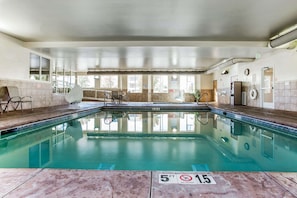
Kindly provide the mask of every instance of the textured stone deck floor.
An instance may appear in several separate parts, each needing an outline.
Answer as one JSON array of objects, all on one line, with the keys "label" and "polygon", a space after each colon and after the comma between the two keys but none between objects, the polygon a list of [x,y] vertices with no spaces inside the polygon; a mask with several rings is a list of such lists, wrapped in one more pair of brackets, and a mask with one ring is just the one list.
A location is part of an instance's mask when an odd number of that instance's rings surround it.
[{"label": "textured stone deck floor", "polygon": [[[218,172],[206,173],[212,176],[217,184],[159,184],[159,174],[164,174],[181,173],[183,172],[135,171],[111,171],[89,170],[48,169],[0,169],[0,196],[5,198],[24,197],[38,198],[43,197],[78,197],[121,198],[171,198],[194,197],[235,197],[259,197],[263,198],[282,197],[297,197],[297,173],[267,173],[261,172],[257,173],[253,172],[249,173],[239,172]],[[189,172],[184,173],[189,175]]]}]

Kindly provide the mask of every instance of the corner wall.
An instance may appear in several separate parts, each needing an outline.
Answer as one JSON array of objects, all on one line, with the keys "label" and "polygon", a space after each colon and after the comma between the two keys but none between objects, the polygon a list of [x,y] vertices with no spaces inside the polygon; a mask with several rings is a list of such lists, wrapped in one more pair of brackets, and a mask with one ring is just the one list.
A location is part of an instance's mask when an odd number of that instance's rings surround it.
[{"label": "corner wall", "polygon": [[[52,89],[51,84],[52,83],[48,82],[29,80],[29,68],[30,50],[23,47],[23,42],[21,41],[1,33],[0,34],[0,87],[7,86],[17,86],[21,95],[24,96],[33,96],[33,107],[36,108],[57,105],[65,104],[64,95],[60,95],[52,94]],[[23,108],[30,108],[26,103]]]},{"label": "corner wall", "polygon": [[[247,106],[262,107],[261,100],[261,73],[263,67],[274,67],[274,108],[280,110],[297,111],[297,99],[296,101],[297,93],[297,54],[296,49],[292,50],[278,49],[272,53],[268,53],[263,55],[258,59],[253,62],[249,63],[242,63],[236,64],[228,68],[229,72],[227,75],[221,75],[221,70],[216,71],[214,74],[214,80],[217,80],[218,84],[218,102],[222,104],[230,104],[230,85],[231,81],[236,80],[243,82],[243,91],[247,93]],[[249,93],[252,88],[256,89],[258,93],[258,97],[254,100],[249,97]],[[248,68],[250,70],[250,74],[248,76],[244,75],[244,70]]]},{"label": "corner wall", "polygon": [[22,46],[23,45],[22,41],[15,39],[4,34],[0,33],[0,68],[1,72],[0,77],[3,77],[13,79],[28,79],[29,77],[29,50],[27,49]]}]

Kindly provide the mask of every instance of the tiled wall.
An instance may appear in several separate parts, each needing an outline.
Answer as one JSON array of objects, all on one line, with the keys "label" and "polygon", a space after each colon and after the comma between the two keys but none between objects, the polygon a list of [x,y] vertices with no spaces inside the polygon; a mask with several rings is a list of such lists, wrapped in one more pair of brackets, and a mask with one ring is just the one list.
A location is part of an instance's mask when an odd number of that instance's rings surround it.
[{"label": "tiled wall", "polygon": [[[292,111],[297,111],[297,81],[278,81],[280,82],[275,82],[274,87],[274,109]],[[257,107],[261,107],[260,90],[260,85],[255,85],[252,87],[247,85],[243,84],[243,91],[246,91],[247,95],[247,105],[250,106]],[[257,98],[253,100],[249,96],[250,91],[253,87],[254,88],[257,90],[258,94]]]},{"label": "tiled wall", "polygon": [[[33,102],[33,108],[61,105],[66,103],[65,98],[64,100],[64,95],[60,94],[53,94],[52,92],[52,88],[50,83],[46,82],[19,80],[8,80],[0,79],[0,87],[10,86],[14,86],[18,87],[20,96],[32,96]],[[24,104],[23,108],[25,109],[27,108],[31,108],[30,104]]]},{"label": "tiled wall", "polygon": [[297,111],[297,80],[295,81],[286,81],[276,82],[274,87],[275,99],[275,109],[285,110],[292,111]]},{"label": "tiled wall", "polygon": [[[283,81],[275,82],[274,89],[274,109],[292,111],[297,111],[297,80],[295,81]],[[260,107],[261,107],[260,92],[260,85],[257,85],[251,86],[247,83],[243,83],[242,90],[244,92],[246,92],[247,106]],[[225,88],[227,89],[222,89],[218,90],[218,102],[221,104],[230,104],[230,93],[229,89]],[[251,99],[249,95],[250,91],[253,88],[257,89],[258,95],[256,99]]]},{"label": "tiled wall", "polygon": [[226,88],[222,89],[218,89],[217,92],[217,97],[218,101],[216,101],[220,104],[230,104],[230,92],[229,88]]},{"label": "tiled wall", "polygon": [[[261,106],[260,93],[260,85],[254,85],[252,86],[248,83],[243,82],[242,87],[242,91],[246,93],[246,105],[249,106],[255,107],[259,107]],[[257,91],[257,97],[255,99],[251,99],[250,94],[250,92],[253,88],[254,89]]]},{"label": "tiled wall", "polygon": [[143,89],[142,93],[130,93],[126,92],[128,91],[126,90],[123,91],[129,94],[127,94],[127,100],[129,101],[140,102],[144,101],[148,101],[148,89]]}]

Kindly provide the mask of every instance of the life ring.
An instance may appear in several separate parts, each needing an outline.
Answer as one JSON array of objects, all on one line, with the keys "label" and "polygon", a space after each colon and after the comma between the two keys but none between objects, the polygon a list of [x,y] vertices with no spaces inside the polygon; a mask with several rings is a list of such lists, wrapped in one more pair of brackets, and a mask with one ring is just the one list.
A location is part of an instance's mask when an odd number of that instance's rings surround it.
[{"label": "life ring", "polygon": [[250,94],[249,94],[251,99],[254,100],[256,99],[258,94],[256,89],[251,89]]}]

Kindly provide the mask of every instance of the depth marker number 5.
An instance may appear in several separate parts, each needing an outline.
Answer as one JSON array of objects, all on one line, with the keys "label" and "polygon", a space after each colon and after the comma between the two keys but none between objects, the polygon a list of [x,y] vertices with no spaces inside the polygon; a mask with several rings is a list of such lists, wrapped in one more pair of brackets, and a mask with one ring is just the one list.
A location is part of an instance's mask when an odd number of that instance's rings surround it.
[{"label": "depth marker number 5", "polygon": [[174,174],[160,174],[159,177],[159,183],[165,183],[170,184],[177,183],[176,179],[176,175]]}]

